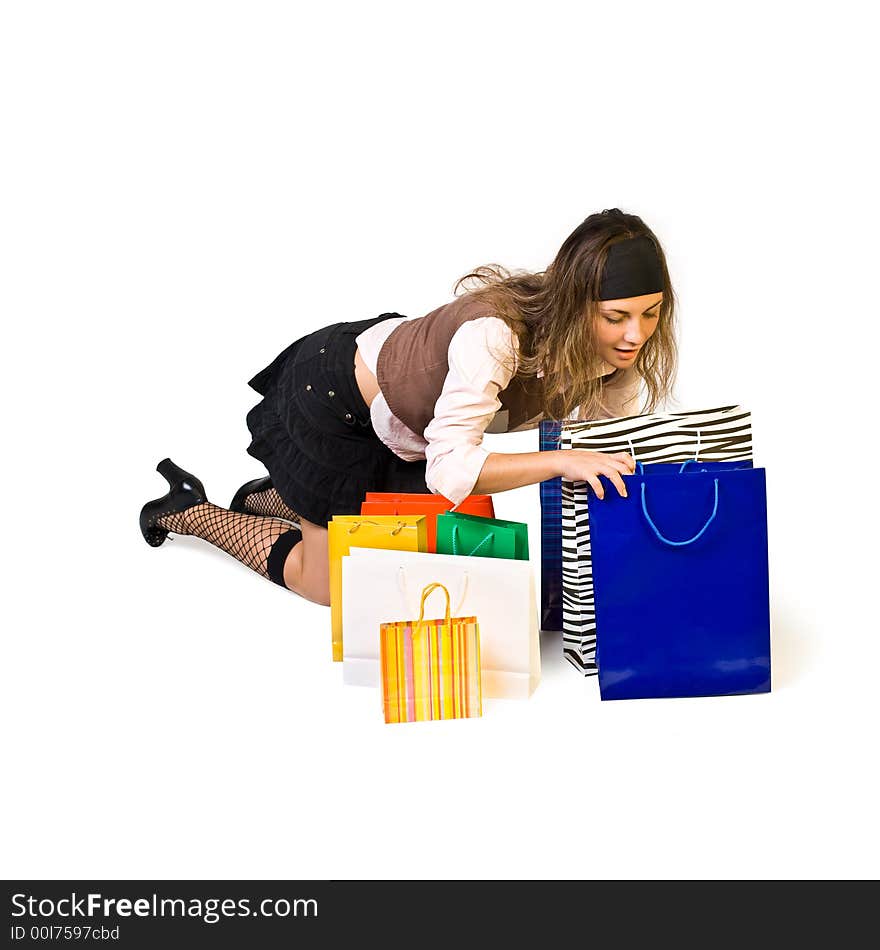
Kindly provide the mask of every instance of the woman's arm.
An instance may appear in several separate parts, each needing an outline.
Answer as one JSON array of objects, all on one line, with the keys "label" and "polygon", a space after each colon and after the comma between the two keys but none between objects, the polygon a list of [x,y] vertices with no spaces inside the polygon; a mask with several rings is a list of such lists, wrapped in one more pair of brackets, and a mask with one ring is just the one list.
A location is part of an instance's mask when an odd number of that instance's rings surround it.
[{"label": "woman's arm", "polygon": [[503,321],[496,317],[484,317],[465,323],[453,336],[448,349],[448,372],[431,421],[425,429],[426,484],[431,491],[443,495],[458,505],[470,494],[489,453],[482,444],[484,432],[497,411],[501,408],[499,393],[509,382],[514,372],[514,354],[510,349],[514,337]]},{"label": "woman's arm", "polygon": [[458,505],[471,493],[493,493],[536,483],[559,476],[590,483],[599,498],[604,497],[604,487],[598,476],[607,476],[623,496],[627,493],[620,474],[633,474],[635,463],[631,456],[623,452],[615,455],[578,450],[563,450],[527,453],[490,453],[482,445],[483,434],[490,420],[501,405],[498,394],[512,379],[515,365],[504,351],[515,343],[511,333],[502,320],[492,317],[466,323],[454,335],[449,347],[449,371],[441,394],[436,404],[434,418],[425,430],[427,467],[426,478],[429,489],[444,495]]},{"label": "woman's arm", "polygon": [[621,474],[631,475],[635,470],[635,462],[632,456],[624,452],[612,454],[574,449],[527,453],[489,453],[485,461],[474,488],[474,493],[489,494],[529,485],[560,476],[577,481],[588,481],[600,499],[604,497],[604,487],[598,476],[602,475],[610,479],[622,496],[626,497],[626,489]]},{"label": "woman's arm", "polygon": [[487,456],[474,487],[474,493],[489,494],[512,489],[554,478],[561,474],[559,460],[552,457],[558,454],[555,450],[514,454],[493,452]]}]

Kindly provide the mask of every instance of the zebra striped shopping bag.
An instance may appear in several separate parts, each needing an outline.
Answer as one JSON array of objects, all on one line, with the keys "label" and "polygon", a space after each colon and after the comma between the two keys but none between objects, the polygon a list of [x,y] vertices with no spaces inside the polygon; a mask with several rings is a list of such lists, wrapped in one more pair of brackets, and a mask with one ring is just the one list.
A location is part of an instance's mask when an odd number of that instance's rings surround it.
[{"label": "zebra striped shopping bag", "polygon": [[[751,413],[737,405],[675,413],[659,413],[562,424],[558,448],[611,453],[626,451],[643,464],[683,462],[693,459],[703,462],[721,462],[752,461]],[[588,504],[588,483],[563,479],[561,488],[562,504],[562,582],[563,650],[568,661],[584,675],[596,675],[596,624]],[[605,479],[606,492],[616,491]],[[596,498],[594,504],[604,503]]]},{"label": "zebra striped shopping bag", "polygon": [[[447,588],[439,583],[432,583],[422,589],[419,619],[380,624],[380,659],[385,723],[394,723],[476,717],[481,716],[481,674],[479,628],[476,617],[451,617],[450,595]],[[442,590],[446,599],[445,615],[442,619],[424,620],[425,600],[436,590]]]}]

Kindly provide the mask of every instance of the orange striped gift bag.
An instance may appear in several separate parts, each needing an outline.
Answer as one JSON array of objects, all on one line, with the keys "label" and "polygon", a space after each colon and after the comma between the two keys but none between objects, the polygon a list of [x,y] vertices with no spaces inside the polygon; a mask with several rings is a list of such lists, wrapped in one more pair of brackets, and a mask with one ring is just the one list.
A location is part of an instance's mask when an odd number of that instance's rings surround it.
[{"label": "orange striped gift bag", "polygon": [[[476,616],[452,618],[448,588],[438,582],[422,588],[419,619],[380,624],[380,658],[385,723],[393,723],[476,717],[481,716],[481,675],[479,629]],[[446,599],[446,610],[443,619],[424,620],[426,599],[436,590],[442,590]]]}]

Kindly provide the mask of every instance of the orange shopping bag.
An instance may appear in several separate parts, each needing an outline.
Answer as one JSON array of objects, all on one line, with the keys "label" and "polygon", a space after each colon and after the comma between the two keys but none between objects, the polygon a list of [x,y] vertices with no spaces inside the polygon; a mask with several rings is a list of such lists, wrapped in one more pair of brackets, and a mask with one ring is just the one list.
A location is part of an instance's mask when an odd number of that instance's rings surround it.
[{"label": "orange shopping bag", "polygon": [[[438,582],[423,587],[418,621],[383,622],[380,626],[380,659],[385,723],[393,723],[476,717],[481,716],[481,673],[479,628],[476,616],[452,618],[448,588]],[[445,616],[440,619],[424,620],[425,603],[432,591],[443,590],[446,600]]]},{"label": "orange shopping bag", "polygon": [[[441,495],[429,493],[391,493],[367,492],[361,506],[361,515],[425,515],[427,519],[427,552],[436,553],[437,516],[454,508],[453,502]],[[494,507],[491,495],[471,495],[462,502],[456,510],[462,513],[485,517],[494,518]]]}]

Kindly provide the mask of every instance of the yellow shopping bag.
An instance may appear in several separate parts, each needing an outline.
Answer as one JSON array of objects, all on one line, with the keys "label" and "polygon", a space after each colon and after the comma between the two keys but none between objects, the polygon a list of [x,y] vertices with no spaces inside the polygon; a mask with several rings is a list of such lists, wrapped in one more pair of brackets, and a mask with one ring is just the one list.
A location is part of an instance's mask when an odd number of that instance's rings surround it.
[{"label": "yellow shopping bag", "polygon": [[[382,623],[380,627],[380,657],[385,723],[392,723],[475,717],[481,716],[481,673],[479,628],[476,616],[451,618],[450,598],[447,588],[439,583],[431,583],[422,590],[419,620]],[[446,596],[445,618],[424,621],[425,602],[432,592],[440,589]]]},{"label": "yellow shopping bag", "polygon": [[333,662],[341,662],[343,658],[342,619],[342,580],[341,559],[348,554],[351,547],[421,552],[427,551],[427,518],[423,515],[389,515],[385,516],[335,515],[328,525],[328,536],[331,621]]}]

